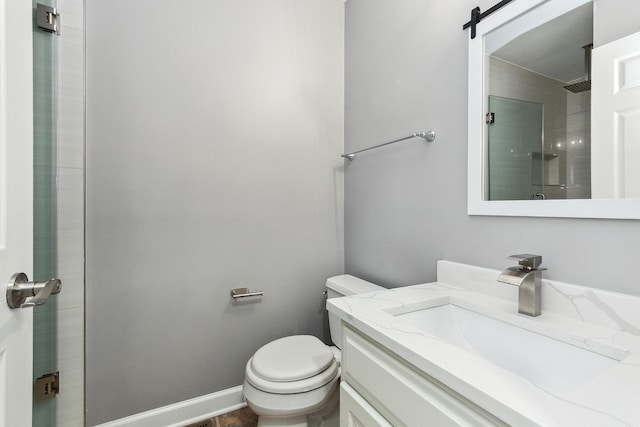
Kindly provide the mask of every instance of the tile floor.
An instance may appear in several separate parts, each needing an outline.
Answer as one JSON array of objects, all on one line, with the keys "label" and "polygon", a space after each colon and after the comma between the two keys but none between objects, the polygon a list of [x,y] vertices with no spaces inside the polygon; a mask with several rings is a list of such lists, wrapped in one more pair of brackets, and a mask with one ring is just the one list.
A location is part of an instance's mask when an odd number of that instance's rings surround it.
[{"label": "tile floor", "polygon": [[[211,418],[211,427],[257,427],[258,416],[248,407],[247,407]],[[188,427],[195,425],[191,424]]]},{"label": "tile floor", "polygon": [[217,427],[257,427],[258,416],[248,407],[246,407],[241,409],[225,414],[215,417],[217,423]]}]

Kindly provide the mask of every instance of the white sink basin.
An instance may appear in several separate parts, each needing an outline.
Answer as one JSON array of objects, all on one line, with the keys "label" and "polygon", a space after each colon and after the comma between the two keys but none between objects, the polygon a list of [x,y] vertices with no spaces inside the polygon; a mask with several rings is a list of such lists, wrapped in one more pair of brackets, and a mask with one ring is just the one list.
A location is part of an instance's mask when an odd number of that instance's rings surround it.
[{"label": "white sink basin", "polygon": [[396,325],[409,324],[460,348],[472,352],[495,365],[518,375],[536,385],[554,391],[565,391],[593,378],[616,364],[621,357],[613,358],[579,347],[558,340],[506,322],[449,303],[429,308],[418,309],[413,311],[395,314]]}]

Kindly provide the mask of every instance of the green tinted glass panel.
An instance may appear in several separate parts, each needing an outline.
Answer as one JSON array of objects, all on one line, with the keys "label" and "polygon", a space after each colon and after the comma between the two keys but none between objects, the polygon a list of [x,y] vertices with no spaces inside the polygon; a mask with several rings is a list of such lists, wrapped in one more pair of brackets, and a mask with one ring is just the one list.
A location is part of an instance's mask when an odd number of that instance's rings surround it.
[{"label": "green tinted glass panel", "polygon": [[489,96],[489,110],[493,115],[494,122],[489,125],[488,166],[489,176],[489,200],[527,200],[543,192],[543,176],[544,172],[543,151],[543,104],[529,102],[512,99]]},{"label": "green tinted glass panel", "polygon": [[[33,30],[34,148],[34,272],[32,280],[44,281],[57,276],[56,201],[56,137],[57,133],[56,120],[56,74],[57,36],[37,28],[34,21]],[[56,350],[57,328],[57,299],[53,298],[45,305],[34,308],[34,345],[33,370],[34,380],[43,375],[57,370]],[[51,427],[56,425],[56,408],[55,399],[44,402],[33,402],[33,427]],[[56,1],[39,0],[41,4],[56,7]],[[33,1],[34,15],[37,2]]]}]

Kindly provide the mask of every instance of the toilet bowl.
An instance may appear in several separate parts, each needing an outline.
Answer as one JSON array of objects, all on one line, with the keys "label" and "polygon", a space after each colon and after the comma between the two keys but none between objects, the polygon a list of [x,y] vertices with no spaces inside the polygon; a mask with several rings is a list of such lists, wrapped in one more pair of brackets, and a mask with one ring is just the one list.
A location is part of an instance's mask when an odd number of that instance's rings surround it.
[{"label": "toilet bowl", "polygon": [[[281,338],[266,344],[258,350],[247,363],[243,388],[245,399],[249,407],[259,416],[258,427],[277,426],[288,426],[305,427],[310,426],[339,427],[338,405],[339,401],[340,357],[340,349],[326,345],[316,337],[308,335],[296,335]],[[326,285],[329,298],[382,290],[383,288],[349,275],[328,278]],[[339,319],[329,314],[332,341],[338,345],[342,342]]]},{"label": "toilet bowl", "polygon": [[340,370],[331,350],[316,337],[303,335],[286,337],[269,343],[259,349],[247,364],[245,373],[244,392],[248,404],[260,417],[258,426],[272,425],[287,426],[306,426],[307,416],[322,412],[330,412],[329,404],[337,405],[337,399],[333,399],[339,383]]}]

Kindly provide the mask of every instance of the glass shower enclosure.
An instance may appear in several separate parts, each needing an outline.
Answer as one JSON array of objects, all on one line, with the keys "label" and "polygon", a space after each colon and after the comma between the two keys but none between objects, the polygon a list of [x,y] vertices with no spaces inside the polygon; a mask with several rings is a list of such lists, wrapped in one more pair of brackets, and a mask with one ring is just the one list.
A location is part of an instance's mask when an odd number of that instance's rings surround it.
[{"label": "glass shower enclosure", "polygon": [[[58,276],[57,267],[57,220],[56,216],[57,176],[57,111],[56,107],[58,38],[55,34],[41,29],[36,24],[36,12],[37,2],[33,1],[33,52],[34,158],[34,237],[34,275],[33,280],[45,281]],[[34,333],[33,382],[40,377],[57,371],[57,298],[51,298],[46,305],[34,307]],[[34,392],[33,409],[33,427],[55,426],[56,417],[56,399],[40,401]],[[56,8],[56,0],[38,0],[42,4]]]},{"label": "glass shower enclosure", "polygon": [[492,116],[488,118],[489,132],[488,157],[488,200],[524,200],[544,198],[545,185],[559,184],[559,159],[557,154],[549,154],[544,152],[543,118],[544,108],[543,104],[494,96],[489,96],[489,110]]}]

